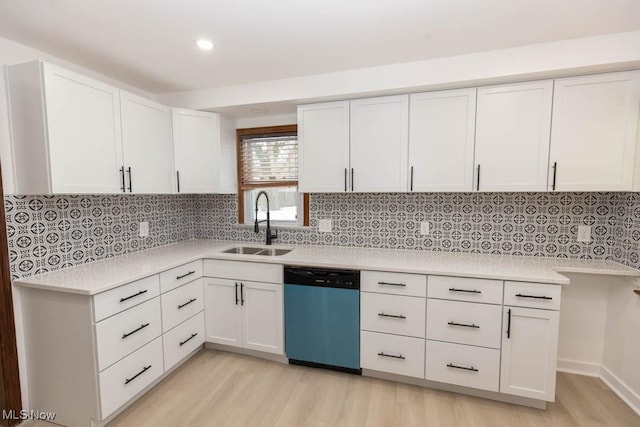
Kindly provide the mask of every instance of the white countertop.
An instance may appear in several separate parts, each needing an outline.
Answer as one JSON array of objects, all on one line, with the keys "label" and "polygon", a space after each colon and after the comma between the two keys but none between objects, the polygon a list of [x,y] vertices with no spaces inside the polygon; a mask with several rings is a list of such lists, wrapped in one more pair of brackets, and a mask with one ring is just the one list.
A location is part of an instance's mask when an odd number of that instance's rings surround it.
[{"label": "white countertop", "polygon": [[270,257],[252,255],[224,254],[223,250],[236,246],[262,246],[245,242],[206,240],[191,240],[60,270],[14,281],[17,286],[88,295],[93,295],[198,259],[221,259],[322,267],[406,272],[414,273],[561,284],[569,284],[570,280],[560,273],[574,273],[640,277],[640,271],[608,261],[575,260],[513,256],[487,255],[405,250],[374,249],[319,246],[273,245],[274,248],[293,248],[293,252],[280,256]]}]

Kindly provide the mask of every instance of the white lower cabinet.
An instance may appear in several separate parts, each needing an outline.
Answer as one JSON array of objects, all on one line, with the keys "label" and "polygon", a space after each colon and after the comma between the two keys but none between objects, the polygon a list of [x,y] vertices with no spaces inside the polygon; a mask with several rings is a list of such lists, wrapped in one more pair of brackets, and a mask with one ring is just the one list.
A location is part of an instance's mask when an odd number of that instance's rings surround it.
[{"label": "white lower cabinet", "polygon": [[504,306],[504,311],[500,392],[509,394],[548,401],[555,401],[556,368],[559,327],[559,311]]},{"label": "white lower cabinet", "polygon": [[164,373],[162,338],[157,338],[99,374],[100,404],[102,419],[106,418],[122,405],[149,385]]},{"label": "white lower cabinet", "polygon": [[425,378],[428,380],[497,392],[499,388],[500,360],[500,350],[459,344],[427,340],[426,345],[426,359]]},{"label": "white lower cabinet", "polygon": [[284,350],[283,333],[283,301],[282,285],[252,282],[242,282],[244,303],[242,311],[242,344],[244,348],[283,355]]},{"label": "white lower cabinet", "polygon": [[164,358],[165,368],[167,370],[174,366],[203,344],[205,339],[204,322],[204,312],[202,311],[192,317],[164,334],[163,339]]},{"label": "white lower cabinet", "polygon": [[361,368],[419,378],[424,378],[424,364],[425,354],[424,339],[365,331],[361,331]]}]

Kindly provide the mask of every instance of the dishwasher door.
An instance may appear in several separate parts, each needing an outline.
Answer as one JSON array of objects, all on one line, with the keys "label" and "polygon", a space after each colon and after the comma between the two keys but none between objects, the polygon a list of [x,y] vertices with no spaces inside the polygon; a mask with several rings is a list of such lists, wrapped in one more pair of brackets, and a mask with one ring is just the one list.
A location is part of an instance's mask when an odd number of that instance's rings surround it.
[{"label": "dishwasher door", "polygon": [[284,294],[285,316],[285,352],[291,363],[322,367],[356,373],[360,373],[360,305],[359,290],[321,286],[289,284],[285,283]]}]

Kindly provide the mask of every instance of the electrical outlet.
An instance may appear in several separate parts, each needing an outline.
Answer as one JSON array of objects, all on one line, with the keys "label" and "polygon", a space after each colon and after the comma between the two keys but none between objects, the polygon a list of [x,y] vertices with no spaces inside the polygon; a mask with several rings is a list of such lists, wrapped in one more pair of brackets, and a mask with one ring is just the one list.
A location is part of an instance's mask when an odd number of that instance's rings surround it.
[{"label": "electrical outlet", "polygon": [[149,235],[149,222],[140,222],[139,225],[139,237],[148,237]]},{"label": "electrical outlet", "polygon": [[578,226],[577,241],[580,242],[590,242],[591,240],[591,226],[584,226],[580,225],[582,226]]},{"label": "electrical outlet", "polygon": [[420,227],[421,235],[429,235],[431,226],[430,222],[426,221],[420,223]]},{"label": "electrical outlet", "polygon": [[331,232],[332,230],[332,220],[328,219],[320,219],[318,222],[318,231],[321,232]]}]

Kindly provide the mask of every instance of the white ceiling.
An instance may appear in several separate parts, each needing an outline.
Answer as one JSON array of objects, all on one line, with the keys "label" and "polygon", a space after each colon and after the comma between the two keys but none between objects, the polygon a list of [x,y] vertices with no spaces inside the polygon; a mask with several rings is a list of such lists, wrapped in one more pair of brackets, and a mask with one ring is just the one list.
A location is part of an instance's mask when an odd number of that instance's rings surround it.
[{"label": "white ceiling", "polygon": [[[226,0],[0,0],[0,35],[94,70],[149,92],[158,93],[209,88],[454,55],[580,37],[640,29],[640,1],[636,0]],[[210,37],[217,46],[213,52],[201,52],[194,46],[197,37]]]}]

